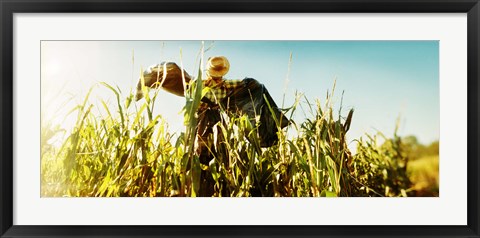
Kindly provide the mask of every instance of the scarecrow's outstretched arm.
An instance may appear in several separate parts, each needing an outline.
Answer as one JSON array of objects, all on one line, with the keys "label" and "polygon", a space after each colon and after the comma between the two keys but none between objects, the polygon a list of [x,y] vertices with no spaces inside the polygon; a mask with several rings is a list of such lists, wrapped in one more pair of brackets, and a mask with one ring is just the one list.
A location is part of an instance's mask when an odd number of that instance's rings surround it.
[{"label": "scarecrow's outstretched arm", "polygon": [[[169,92],[178,96],[184,96],[184,82],[186,86],[192,78],[184,69],[182,76],[182,71],[179,66],[175,63],[171,62],[163,62],[159,64],[152,66],[143,72],[143,79],[145,87],[154,88],[161,88]],[[136,100],[138,101],[143,98],[142,83],[142,79],[140,78],[137,84]]]}]

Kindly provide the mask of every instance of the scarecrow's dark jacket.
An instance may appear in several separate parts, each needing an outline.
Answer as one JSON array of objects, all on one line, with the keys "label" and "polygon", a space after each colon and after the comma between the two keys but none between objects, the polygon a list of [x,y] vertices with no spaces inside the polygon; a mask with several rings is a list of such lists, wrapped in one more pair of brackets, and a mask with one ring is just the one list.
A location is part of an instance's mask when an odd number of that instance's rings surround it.
[{"label": "scarecrow's dark jacket", "polygon": [[[253,125],[256,125],[255,118],[259,117],[260,122],[257,132],[260,139],[260,147],[269,147],[275,144],[278,140],[277,131],[278,133],[279,128],[285,128],[289,123],[289,121],[277,106],[265,86],[252,78],[245,78],[242,82],[244,86],[228,93],[226,97],[220,102],[221,106],[231,112],[237,114],[247,114]],[[207,122],[209,124],[216,123],[219,118],[214,116],[214,121]],[[275,121],[276,119],[278,123],[278,127]]]}]

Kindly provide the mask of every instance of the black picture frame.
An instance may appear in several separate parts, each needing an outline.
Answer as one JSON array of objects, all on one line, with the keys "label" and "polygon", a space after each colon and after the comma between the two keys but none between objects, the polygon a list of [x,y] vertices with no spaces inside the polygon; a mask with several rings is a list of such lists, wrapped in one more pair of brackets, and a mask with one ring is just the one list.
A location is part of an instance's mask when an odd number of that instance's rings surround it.
[{"label": "black picture frame", "polygon": [[[308,236],[331,237],[370,237],[374,236],[397,237],[479,237],[479,162],[479,102],[480,96],[479,79],[479,47],[480,7],[479,0],[359,0],[304,0],[300,1],[290,0],[236,0],[223,2],[216,0],[84,0],[0,0],[1,16],[1,54],[0,107],[1,123],[0,164],[1,168],[0,183],[0,237],[156,237],[210,237],[214,236],[257,237],[287,237]],[[311,13],[315,12],[338,13],[449,13],[459,12],[467,13],[468,35],[468,165],[467,171],[468,181],[468,214],[466,226],[27,226],[13,225],[13,140],[15,136],[13,132],[14,118],[13,83],[13,13],[84,13],[84,12],[107,13],[150,13],[155,12],[182,13],[211,13],[215,12],[234,13]]]}]

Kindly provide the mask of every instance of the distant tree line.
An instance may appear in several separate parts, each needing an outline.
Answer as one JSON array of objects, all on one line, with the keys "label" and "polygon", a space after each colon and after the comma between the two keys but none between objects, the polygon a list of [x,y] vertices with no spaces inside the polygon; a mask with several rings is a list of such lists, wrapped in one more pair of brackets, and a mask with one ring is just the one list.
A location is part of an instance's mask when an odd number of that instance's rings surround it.
[{"label": "distant tree line", "polygon": [[439,142],[438,140],[431,143],[427,145],[421,144],[415,136],[411,135],[402,138],[402,144],[403,150],[406,154],[406,155],[409,159],[410,160],[415,160],[424,157],[428,156],[439,155]]}]

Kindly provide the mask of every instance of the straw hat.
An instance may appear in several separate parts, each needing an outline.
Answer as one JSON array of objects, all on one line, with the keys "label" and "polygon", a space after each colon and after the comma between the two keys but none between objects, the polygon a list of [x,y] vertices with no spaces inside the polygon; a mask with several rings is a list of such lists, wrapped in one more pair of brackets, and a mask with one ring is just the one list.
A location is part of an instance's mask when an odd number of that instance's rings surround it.
[{"label": "straw hat", "polygon": [[208,67],[207,74],[212,77],[219,78],[224,77],[222,76],[226,75],[229,70],[230,66],[229,62],[227,58],[223,56],[213,56],[208,59],[207,66]]}]

